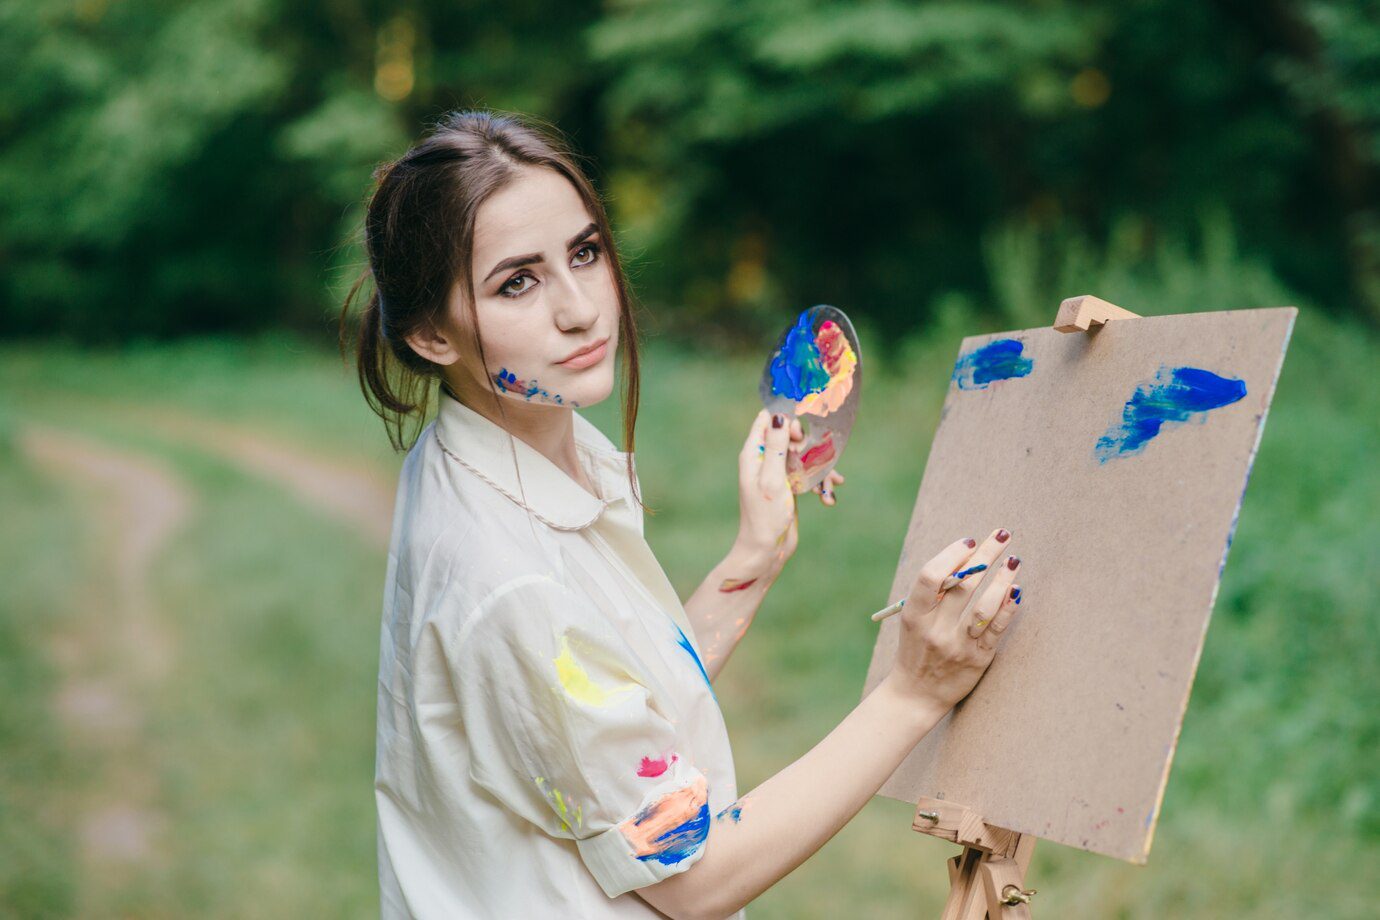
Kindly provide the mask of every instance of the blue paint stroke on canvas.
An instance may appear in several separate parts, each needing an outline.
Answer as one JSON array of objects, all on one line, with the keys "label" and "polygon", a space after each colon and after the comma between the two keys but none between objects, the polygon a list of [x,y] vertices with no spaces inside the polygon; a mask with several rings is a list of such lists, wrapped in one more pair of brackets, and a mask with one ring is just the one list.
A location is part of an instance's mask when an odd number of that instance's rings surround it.
[{"label": "blue paint stroke on canvas", "polygon": [[811,319],[808,310],[799,315],[796,323],[789,331],[781,347],[773,357],[770,366],[773,393],[797,401],[812,393],[822,391],[830,383],[830,374],[821,363],[821,357],[811,325]]},{"label": "blue paint stroke on canvas", "polygon": [[1100,463],[1105,463],[1110,459],[1138,454],[1159,434],[1165,425],[1174,425],[1193,420],[1204,423],[1208,412],[1237,402],[1247,394],[1245,381],[1221,376],[1200,368],[1161,366],[1153,380],[1141,384],[1124,406],[1121,423],[1109,429],[1096,443],[1095,454]]},{"label": "blue paint stroke on canvas", "polygon": [[713,695],[713,690],[712,683],[699,657],[689,639],[679,625],[673,622],[679,635],[678,643],[690,656],[699,670],[706,684],[710,689],[711,695]]},{"label": "blue paint stroke on canvas", "polygon": [[1024,343],[1014,339],[997,339],[959,358],[955,365],[952,378],[962,390],[983,389],[995,381],[1027,376],[1033,368],[1033,360],[1023,355]]},{"label": "blue paint stroke on canvas", "polygon": [[654,843],[661,847],[658,851],[636,857],[641,861],[651,860],[667,865],[676,864],[693,854],[705,840],[709,829],[709,810],[707,802],[701,805],[695,816],[654,839]]}]

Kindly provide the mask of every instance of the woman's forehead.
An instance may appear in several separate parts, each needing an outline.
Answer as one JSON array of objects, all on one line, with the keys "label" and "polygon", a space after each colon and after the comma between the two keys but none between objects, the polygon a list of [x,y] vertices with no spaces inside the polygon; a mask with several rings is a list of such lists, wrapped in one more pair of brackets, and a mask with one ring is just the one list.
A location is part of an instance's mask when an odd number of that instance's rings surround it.
[{"label": "woman's forehead", "polygon": [[515,255],[561,249],[570,237],[593,220],[578,192],[569,180],[553,170],[528,168],[520,171],[517,177],[486,200],[476,213],[475,234],[475,262],[486,264]]}]

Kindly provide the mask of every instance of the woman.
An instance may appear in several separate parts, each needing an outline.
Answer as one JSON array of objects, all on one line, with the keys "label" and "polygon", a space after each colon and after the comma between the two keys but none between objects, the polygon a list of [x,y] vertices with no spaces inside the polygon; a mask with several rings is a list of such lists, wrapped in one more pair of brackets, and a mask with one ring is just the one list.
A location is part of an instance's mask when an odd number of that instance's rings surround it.
[{"label": "woman", "polygon": [[[384,915],[439,917],[719,917],[732,915],[824,844],[861,808],[920,739],[978,681],[1014,611],[1016,558],[998,562],[1010,534],[956,541],[924,566],[901,616],[901,640],[892,672],[815,748],[756,789],[738,796],[729,744],[712,684],[797,543],[795,500],[786,483],[785,456],[800,427],[759,412],[738,455],[741,531],[725,556],[683,606],[646,543],[632,448],[639,382],[635,320],[603,206],[556,133],[505,114],[453,112],[407,154],[379,170],[365,225],[369,269],[345,303],[372,277],[376,290],[364,309],[358,352],[361,386],[401,451],[406,420],[420,424],[434,379],[440,392],[438,413],[410,446],[400,476],[388,564],[381,645],[376,775],[380,880]],[[620,347],[625,377],[623,452],[576,411],[609,397]],[[944,576],[980,562],[994,570],[966,618],[975,583],[939,591]],[[833,473],[820,492],[826,504],[843,477]]]}]

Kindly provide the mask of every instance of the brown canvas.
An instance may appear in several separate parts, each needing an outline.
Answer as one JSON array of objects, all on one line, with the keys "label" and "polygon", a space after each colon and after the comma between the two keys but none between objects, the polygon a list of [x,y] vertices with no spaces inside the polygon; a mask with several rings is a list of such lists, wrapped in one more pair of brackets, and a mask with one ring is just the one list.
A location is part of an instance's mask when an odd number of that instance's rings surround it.
[{"label": "brown canvas", "polygon": [[[1297,311],[1283,307],[1118,320],[1089,333],[1065,334],[1046,328],[964,339],[923,477],[889,599],[904,598],[924,562],[955,538],[984,536],[1000,525],[1014,532],[1011,551],[1022,558],[1020,613],[1000,644],[994,662],[972,693],[923,740],[880,791],[907,802],[930,796],[969,806],[991,824],[1133,862],[1145,862],[1235,521]],[[883,621],[865,684],[869,692],[891,665],[899,622]]]}]

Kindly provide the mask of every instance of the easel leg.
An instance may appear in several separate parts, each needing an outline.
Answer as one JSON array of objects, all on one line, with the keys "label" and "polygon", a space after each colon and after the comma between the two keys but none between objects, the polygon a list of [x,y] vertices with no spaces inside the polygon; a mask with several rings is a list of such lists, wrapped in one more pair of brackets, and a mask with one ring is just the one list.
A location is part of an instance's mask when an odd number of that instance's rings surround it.
[{"label": "easel leg", "polygon": [[1023,881],[1028,871],[1036,838],[1029,835],[1021,835],[1012,856],[999,856],[974,847],[964,847],[963,852],[947,861],[951,890],[940,920],[1031,920],[1032,916],[1028,899],[1007,904],[1007,894],[1011,892],[1024,893]]}]

